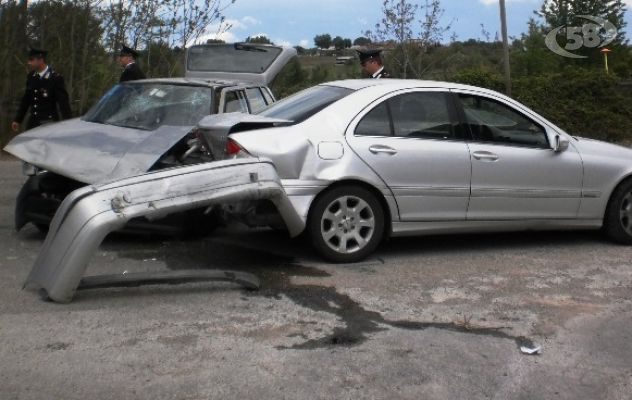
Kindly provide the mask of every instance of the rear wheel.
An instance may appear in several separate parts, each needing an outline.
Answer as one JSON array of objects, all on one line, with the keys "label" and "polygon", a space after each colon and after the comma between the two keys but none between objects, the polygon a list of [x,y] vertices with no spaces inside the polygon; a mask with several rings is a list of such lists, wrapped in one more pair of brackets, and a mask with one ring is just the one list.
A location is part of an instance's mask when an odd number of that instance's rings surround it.
[{"label": "rear wheel", "polygon": [[616,242],[624,244],[632,244],[632,180],[628,180],[619,186],[612,195],[606,211],[604,222],[604,231],[609,238]]},{"label": "rear wheel", "polygon": [[370,191],[360,187],[352,186],[334,188],[315,200],[308,222],[308,230],[314,246],[319,253],[327,260],[337,263],[350,263],[360,261],[373,253],[382,240],[384,232],[384,211],[378,199]]}]

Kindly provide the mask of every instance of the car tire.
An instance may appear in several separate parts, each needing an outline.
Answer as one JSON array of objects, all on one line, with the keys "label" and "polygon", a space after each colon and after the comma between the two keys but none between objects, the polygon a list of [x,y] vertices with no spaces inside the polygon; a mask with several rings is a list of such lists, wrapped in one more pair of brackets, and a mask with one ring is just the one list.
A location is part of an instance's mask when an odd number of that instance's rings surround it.
[{"label": "car tire", "polygon": [[382,240],[384,233],[385,221],[384,210],[376,196],[367,189],[357,186],[340,186],[332,189],[319,196],[312,206],[309,216],[307,229],[313,245],[319,254],[328,261],[335,263],[352,263],[361,261],[374,252]]},{"label": "car tire", "polygon": [[628,180],[617,187],[613,193],[607,207],[604,222],[603,230],[607,237],[615,242],[628,245],[632,245],[632,180]]}]

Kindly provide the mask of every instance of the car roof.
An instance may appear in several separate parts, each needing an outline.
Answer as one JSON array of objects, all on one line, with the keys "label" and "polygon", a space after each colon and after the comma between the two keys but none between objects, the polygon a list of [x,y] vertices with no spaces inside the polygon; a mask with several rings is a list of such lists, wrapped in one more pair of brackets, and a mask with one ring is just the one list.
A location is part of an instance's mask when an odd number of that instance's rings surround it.
[{"label": "car roof", "polygon": [[411,88],[417,88],[460,89],[499,94],[499,93],[483,88],[451,82],[447,82],[427,80],[399,79],[354,79],[350,80],[344,80],[328,82],[321,85],[334,86],[350,89],[355,91],[377,86],[388,87],[393,90]]},{"label": "car roof", "polygon": [[147,79],[129,82],[126,83],[143,83],[166,84],[197,86],[204,86],[213,88],[226,87],[249,87],[260,86],[252,83],[235,81],[223,80],[218,80],[195,78],[150,78],[152,79]]}]

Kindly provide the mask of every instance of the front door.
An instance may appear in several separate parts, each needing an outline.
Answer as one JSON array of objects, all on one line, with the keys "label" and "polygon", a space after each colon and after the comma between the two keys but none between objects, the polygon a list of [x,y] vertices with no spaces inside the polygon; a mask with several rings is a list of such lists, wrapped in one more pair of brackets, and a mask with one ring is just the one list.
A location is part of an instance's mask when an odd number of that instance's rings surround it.
[{"label": "front door", "polygon": [[572,146],[560,153],[553,151],[551,144],[554,135],[548,133],[546,128],[529,116],[500,100],[471,93],[458,93],[458,99],[463,111],[463,117],[472,135],[472,140],[469,145],[472,159],[471,197],[467,214],[468,220],[564,219],[576,218],[581,200],[583,170],[580,155]]},{"label": "front door", "polygon": [[398,204],[401,221],[444,221],[465,219],[470,189],[471,165],[468,147],[460,135],[455,111],[449,93],[435,90],[399,92],[377,102],[351,125],[346,137],[351,147],[383,180],[393,193]]}]

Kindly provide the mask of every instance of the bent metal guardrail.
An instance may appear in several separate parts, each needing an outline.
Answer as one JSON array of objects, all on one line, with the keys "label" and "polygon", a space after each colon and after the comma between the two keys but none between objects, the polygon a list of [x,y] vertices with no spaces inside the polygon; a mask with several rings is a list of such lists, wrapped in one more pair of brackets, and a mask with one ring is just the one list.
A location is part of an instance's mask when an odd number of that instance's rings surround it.
[{"label": "bent metal guardrail", "polygon": [[[130,219],[139,217],[158,218],[173,213],[218,204],[246,200],[268,199],[276,206],[291,235],[296,236],[304,230],[305,224],[288,199],[272,162],[264,159],[248,158],[202,164],[149,173],[97,186],[90,186],[76,190],[67,196],[55,215],[42,249],[25,283],[25,288],[44,289],[47,297],[56,302],[66,303],[71,301],[92,256],[108,233],[122,228]],[[223,275],[224,280],[232,280],[239,283],[240,277],[233,279],[233,275]]]}]

